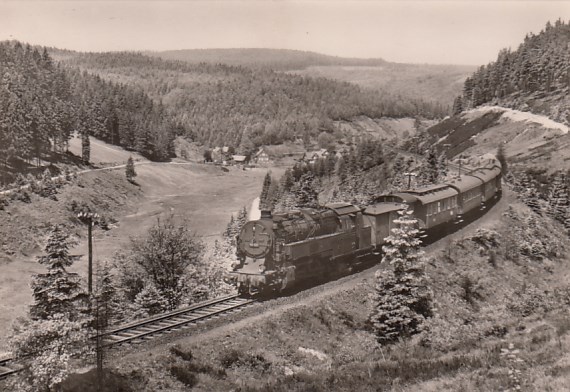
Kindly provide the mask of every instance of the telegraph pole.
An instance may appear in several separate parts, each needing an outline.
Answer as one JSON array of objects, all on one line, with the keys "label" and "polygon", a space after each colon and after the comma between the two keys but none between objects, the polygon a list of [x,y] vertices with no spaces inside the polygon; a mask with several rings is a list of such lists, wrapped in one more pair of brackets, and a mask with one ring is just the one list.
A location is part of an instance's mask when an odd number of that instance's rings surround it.
[{"label": "telegraph pole", "polygon": [[406,172],[402,174],[405,174],[403,175],[408,177],[408,182],[407,189],[410,189],[411,185],[411,177],[414,176],[418,175],[412,172]]},{"label": "telegraph pole", "polygon": [[92,231],[93,223],[99,218],[98,214],[90,212],[81,212],[76,216],[82,221],[87,224],[88,228],[88,292],[91,297],[92,293],[92,286],[93,264],[92,239]]}]

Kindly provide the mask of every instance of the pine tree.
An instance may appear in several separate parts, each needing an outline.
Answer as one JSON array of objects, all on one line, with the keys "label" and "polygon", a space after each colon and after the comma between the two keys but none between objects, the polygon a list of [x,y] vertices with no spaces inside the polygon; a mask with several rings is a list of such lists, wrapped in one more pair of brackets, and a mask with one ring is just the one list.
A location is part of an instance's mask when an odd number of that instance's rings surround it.
[{"label": "pine tree", "polygon": [[44,172],[40,181],[38,184],[40,196],[50,198],[54,200],[56,199],[57,189],[56,185],[52,179],[51,173],[47,168]]},{"label": "pine tree", "polygon": [[410,210],[406,209],[399,212],[400,217],[393,222],[398,226],[392,230],[392,234],[386,238],[386,243],[383,247],[384,254],[382,262],[387,268],[379,270],[376,274],[375,309],[369,318],[376,332],[377,340],[381,343],[392,343],[401,338],[421,332],[425,318],[432,316],[432,293],[428,286],[424,270],[423,252],[419,249],[421,242],[418,237],[417,221]]},{"label": "pine tree", "polygon": [[547,200],[548,205],[547,208],[547,214],[552,218],[561,222],[565,221],[567,206],[568,208],[568,189],[565,182],[565,177],[563,173],[559,173],[554,178],[549,188]]},{"label": "pine tree", "polygon": [[304,208],[316,208],[318,205],[318,194],[316,190],[315,191],[314,177],[311,172],[302,175],[299,181],[299,186],[296,192],[296,206]]},{"label": "pine tree", "polygon": [[453,109],[452,113],[453,115],[457,115],[461,113],[463,109],[462,104],[462,100],[461,96],[457,96],[454,101],[453,105]]},{"label": "pine tree", "polygon": [[157,288],[153,282],[147,281],[144,287],[136,297],[133,306],[133,314],[134,318],[144,318],[158,314],[172,309],[168,299]]},{"label": "pine tree", "polygon": [[135,170],[134,162],[132,156],[129,156],[129,157],[126,164],[125,173],[127,180],[132,183],[137,175],[136,171]]},{"label": "pine tree", "polygon": [[82,144],[82,160],[84,164],[89,164],[90,160],[90,154],[91,150],[90,149],[90,143],[89,134],[85,131],[81,134]]},{"label": "pine tree", "polygon": [[29,319],[24,319],[15,324],[11,344],[12,352],[24,369],[12,380],[13,389],[20,391],[59,391],[58,386],[74,369],[70,360],[72,356],[84,354],[88,349],[88,338],[91,332],[89,327],[91,319],[86,315],[87,307],[87,296],[82,288],[77,274],[67,272],[66,268],[71,266],[75,258],[69,255],[69,237],[60,227],[56,226],[49,237],[45,250],[46,254],[38,258],[38,262],[47,267],[47,273],[35,275],[32,280],[33,303],[30,307]]},{"label": "pine tree", "polygon": [[269,210],[271,209],[269,199],[269,191],[272,181],[270,172],[267,172],[265,176],[260,197],[259,206],[260,210]]},{"label": "pine tree", "polygon": [[238,233],[248,220],[248,212],[246,207],[244,206],[238,213],[236,220],[236,224],[237,230]]}]

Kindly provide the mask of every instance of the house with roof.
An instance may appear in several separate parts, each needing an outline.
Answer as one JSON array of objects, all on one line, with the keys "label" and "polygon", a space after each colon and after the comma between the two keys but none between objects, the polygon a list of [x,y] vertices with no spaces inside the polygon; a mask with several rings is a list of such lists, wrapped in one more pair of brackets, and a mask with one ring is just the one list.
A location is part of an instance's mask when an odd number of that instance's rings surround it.
[{"label": "house with roof", "polygon": [[249,156],[245,155],[232,155],[232,160],[233,164],[238,165],[244,166],[248,164],[249,162]]},{"label": "house with roof", "polygon": [[330,152],[326,149],[320,149],[320,150],[308,153],[307,154],[305,158],[306,158],[308,163],[310,164],[314,164],[315,163],[321,159],[326,159],[330,154]]},{"label": "house with roof", "polygon": [[269,150],[264,147],[260,147],[259,149],[254,155],[253,159],[256,164],[261,165],[268,165],[272,163],[272,160],[270,156]]}]

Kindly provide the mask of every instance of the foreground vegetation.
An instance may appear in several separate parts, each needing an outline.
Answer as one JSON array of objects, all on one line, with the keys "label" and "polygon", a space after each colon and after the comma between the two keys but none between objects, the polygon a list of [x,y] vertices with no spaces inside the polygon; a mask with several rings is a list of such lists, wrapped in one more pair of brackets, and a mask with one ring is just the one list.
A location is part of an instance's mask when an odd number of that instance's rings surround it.
[{"label": "foreground vegetation", "polygon": [[[568,239],[551,234],[561,230],[560,226],[548,218],[541,218],[513,199],[513,195],[507,191],[505,198],[473,229],[428,248],[426,270],[434,301],[434,314],[426,319],[424,331],[411,338],[399,340],[392,344],[379,344],[369,317],[375,306],[373,293],[375,282],[370,273],[360,284],[345,284],[339,293],[310,301],[291,309],[273,313],[242,328],[223,329],[223,336],[198,343],[184,342],[148,360],[147,354],[135,355],[124,361],[118,361],[116,371],[133,390],[186,390],[191,386],[196,390],[285,391],[361,391],[394,390],[415,391],[470,390],[493,391],[511,389],[555,391],[567,388],[570,319],[565,311],[570,301],[564,250],[570,246]],[[272,306],[289,303],[287,299],[279,299]],[[535,241],[535,251],[527,249],[527,244]]]}]

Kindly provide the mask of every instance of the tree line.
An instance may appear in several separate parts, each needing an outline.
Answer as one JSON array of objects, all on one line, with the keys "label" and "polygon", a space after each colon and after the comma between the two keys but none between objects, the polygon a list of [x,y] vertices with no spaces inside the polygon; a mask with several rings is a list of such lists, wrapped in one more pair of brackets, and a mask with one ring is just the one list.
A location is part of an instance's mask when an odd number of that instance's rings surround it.
[{"label": "tree line", "polygon": [[[517,50],[503,49],[499,52],[496,61],[481,67],[465,81],[462,96],[456,98],[454,105],[454,112],[456,113],[507,97],[519,94],[527,95],[535,93],[544,93],[561,92],[570,87],[570,52],[567,47],[570,42],[570,25],[559,19],[552,25],[549,21],[539,34],[528,34]],[[562,120],[570,121],[570,112],[560,113]]]},{"label": "tree line", "polygon": [[88,135],[95,136],[109,142],[138,152],[152,159],[167,159],[173,152],[172,142],[174,135],[175,126],[163,107],[152,100],[142,91],[120,84],[106,81],[95,75],[56,63],[45,48],[32,47],[16,41],[0,42],[0,67],[2,74],[0,80],[0,168],[3,172],[16,171],[28,164],[40,165],[42,159],[49,159],[50,154],[65,152],[68,142],[75,131],[84,137],[84,157],[88,161],[89,154]]},{"label": "tree line", "polygon": [[334,129],[333,121],[350,119],[361,115],[377,118],[385,116],[394,117],[413,117],[440,118],[447,114],[446,109],[436,104],[414,99],[389,96],[348,83],[322,78],[312,78],[264,69],[257,69],[219,64],[191,64],[179,61],[168,61],[136,53],[124,52],[120,53],[88,53],[71,56],[65,60],[67,64],[87,69],[106,79],[117,80],[139,86],[156,101],[162,103],[173,117],[186,137],[209,146],[232,145],[241,153],[250,153],[259,145],[277,144],[298,139],[316,139],[322,131],[332,133]]}]

